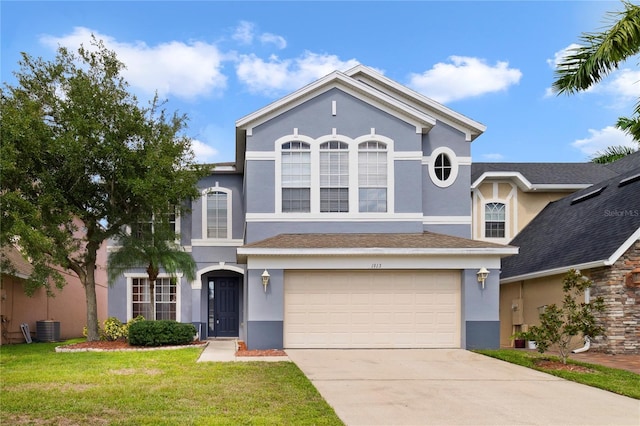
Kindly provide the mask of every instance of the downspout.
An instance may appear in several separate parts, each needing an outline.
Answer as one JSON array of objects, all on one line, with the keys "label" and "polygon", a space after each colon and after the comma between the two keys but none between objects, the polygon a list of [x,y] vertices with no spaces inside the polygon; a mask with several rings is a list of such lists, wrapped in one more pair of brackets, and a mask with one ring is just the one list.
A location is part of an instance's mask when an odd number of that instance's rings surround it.
[{"label": "downspout", "polygon": [[588,351],[590,348],[590,340],[589,336],[584,336],[584,343],[585,341],[584,347],[573,350],[572,353],[580,353]]}]

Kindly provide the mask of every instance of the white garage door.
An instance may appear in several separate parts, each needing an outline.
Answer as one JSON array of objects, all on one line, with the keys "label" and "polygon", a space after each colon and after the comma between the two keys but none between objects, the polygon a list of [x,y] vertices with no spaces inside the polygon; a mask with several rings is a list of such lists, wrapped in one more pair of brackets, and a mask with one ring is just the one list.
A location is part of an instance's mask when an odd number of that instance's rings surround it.
[{"label": "white garage door", "polygon": [[372,271],[285,271],[284,322],[284,347],[289,348],[460,348],[460,271],[392,271],[378,270]]}]

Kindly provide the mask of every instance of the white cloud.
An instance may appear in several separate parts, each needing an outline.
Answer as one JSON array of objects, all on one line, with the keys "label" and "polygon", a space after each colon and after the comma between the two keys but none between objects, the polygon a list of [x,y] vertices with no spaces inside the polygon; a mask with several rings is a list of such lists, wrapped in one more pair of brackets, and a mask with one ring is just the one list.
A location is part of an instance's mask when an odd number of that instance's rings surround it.
[{"label": "white cloud", "polygon": [[582,46],[575,43],[570,44],[570,45],[559,51],[555,52],[553,59],[547,59],[547,63],[551,68],[555,70],[560,63],[564,61],[565,58],[574,52],[574,51]]},{"label": "white cloud", "polygon": [[[635,101],[640,95],[640,71],[635,71],[628,68],[621,68],[611,72],[609,75],[605,77],[598,83],[581,92],[586,93],[594,93],[612,96],[611,106],[616,107],[626,107],[629,101]],[[566,56],[572,53],[571,51],[582,46],[578,44],[572,44],[554,54],[554,59],[548,59],[547,62],[551,68],[555,70],[560,62],[562,62]],[[546,89],[545,97],[555,95],[551,88]]]},{"label": "white cloud", "polygon": [[84,27],[76,27],[72,33],[61,37],[45,36],[40,39],[43,44],[56,48],[60,45],[76,50],[82,43],[85,47],[90,47],[91,36],[92,32],[98,40],[102,40],[107,48],[116,52],[118,57],[127,67],[122,73],[125,78],[133,87],[138,88],[150,95],[157,91],[161,97],[175,96],[188,99],[219,93],[226,88],[226,78],[221,71],[223,56],[215,45],[195,41],[187,44],[175,41],[149,46],[145,42],[126,43]]},{"label": "white cloud", "polygon": [[522,72],[514,68],[509,68],[508,62],[499,61],[494,65],[489,65],[482,59],[470,57],[452,56],[449,59],[452,63],[437,63],[430,69],[421,74],[411,74],[408,86],[430,98],[443,103],[461,99],[483,95],[489,93],[507,90],[511,85],[518,84],[522,76]]},{"label": "white cloud", "polygon": [[574,141],[571,145],[587,155],[592,156],[598,152],[605,150],[608,146],[617,146],[622,145],[634,148],[638,147],[637,143],[628,135],[622,131],[612,126],[608,126],[601,130],[589,129],[590,137]]},{"label": "white cloud", "polygon": [[197,139],[192,139],[192,149],[194,153],[195,157],[195,163],[200,164],[213,163],[216,156],[217,156],[218,152],[216,149]]},{"label": "white cloud", "polygon": [[241,21],[232,36],[233,39],[243,44],[251,44],[254,36],[255,24],[245,21]]},{"label": "white cloud", "polygon": [[505,156],[499,153],[485,153],[487,154],[483,154],[482,157],[487,160],[498,161],[503,160]]},{"label": "white cloud", "polygon": [[334,55],[320,54],[305,52],[301,57],[294,59],[281,59],[276,56],[272,56],[266,61],[253,54],[240,56],[236,71],[239,80],[246,84],[251,92],[271,95],[283,91],[289,91],[298,89],[303,86],[336,70],[344,71],[358,64],[355,59],[343,61]]},{"label": "white cloud", "polygon": [[286,48],[287,44],[286,40],[281,36],[269,33],[263,33],[260,37],[260,41],[264,44],[274,44],[278,49],[282,49]]}]

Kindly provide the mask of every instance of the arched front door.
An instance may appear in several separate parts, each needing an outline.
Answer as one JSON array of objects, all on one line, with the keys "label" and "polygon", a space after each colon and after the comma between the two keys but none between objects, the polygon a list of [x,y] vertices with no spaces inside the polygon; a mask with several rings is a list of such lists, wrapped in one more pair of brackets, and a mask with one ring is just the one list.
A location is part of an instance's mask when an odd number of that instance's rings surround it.
[{"label": "arched front door", "polygon": [[210,277],[208,280],[208,336],[213,337],[238,337],[239,333],[239,298],[240,294],[238,277]]}]

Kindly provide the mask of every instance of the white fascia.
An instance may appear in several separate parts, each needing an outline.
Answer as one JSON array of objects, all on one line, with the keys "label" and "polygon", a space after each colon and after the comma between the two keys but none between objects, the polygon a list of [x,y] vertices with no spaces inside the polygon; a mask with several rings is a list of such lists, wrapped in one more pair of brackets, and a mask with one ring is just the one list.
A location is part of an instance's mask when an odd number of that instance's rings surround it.
[{"label": "white fascia", "polygon": [[506,247],[476,248],[363,248],[271,248],[241,247],[237,249],[237,254],[245,256],[369,256],[373,255],[394,256],[476,256],[480,255],[505,256],[518,254],[518,247],[504,246]]},{"label": "white fascia", "polygon": [[413,108],[408,105],[357,80],[351,78],[340,72],[336,71],[278,100],[263,108],[236,121],[236,128],[243,128],[247,130],[247,135],[252,135],[252,128],[261,124],[290,109],[294,108],[319,94],[338,86],[346,92],[361,99],[363,95],[370,100],[372,104],[384,111],[401,118],[405,121],[416,126],[416,133],[426,133],[436,124],[436,120],[431,116]]},{"label": "white fascia", "polygon": [[506,172],[497,171],[493,172],[485,172],[471,184],[471,189],[477,189],[485,180],[504,179],[512,179],[523,192],[544,191],[573,191],[583,189],[592,186],[592,184],[541,184],[533,184],[519,172]]},{"label": "white fascia", "polygon": [[608,265],[606,260],[600,260],[596,261],[550,269],[506,278],[500,280],[500,284],[506,284],[519,281],[541,278],[554,275],[563,274],[569,271],[570,269],[581,270],[589,269]]},{"label": "white fascia", "polygon": [[640,240],[640,227],[608,258],[585,263],[566,266],[510,277],[500,280],[500,284],[505,284],[525,280],[540,278],[553,275],[562,274],[568,272],[570,269],[581,270],[613,265],[636,241]]},{"label": "white fascia", "polygon": [[[362,65],[358,65],[344,72],[351,77],[357,76],[358,74],[366,76],[367,83],[381,90],[390,89],[403,97],[410,104],[416,108],[420,109],[426,107],[430,112],[435,112],[435,118],[465,133],[467,141],[472,141],[480,135],[486,130],[486,126],[461,114],[456,112],[437,102],[396,82],[368,67]],[[466,129],[460,129],[461,126]]]},{"label": "white fascia", "polygon": [[418,256],[400,256],[396,255],[386,256],[371,254],[369,255],[349,256],[252,256],[247,258],[247,269],[253,269],[312,270],[430,270],[452,270],[479,269],[483,267],[490,269],[500,269],[500,257],[496,255]]}]

